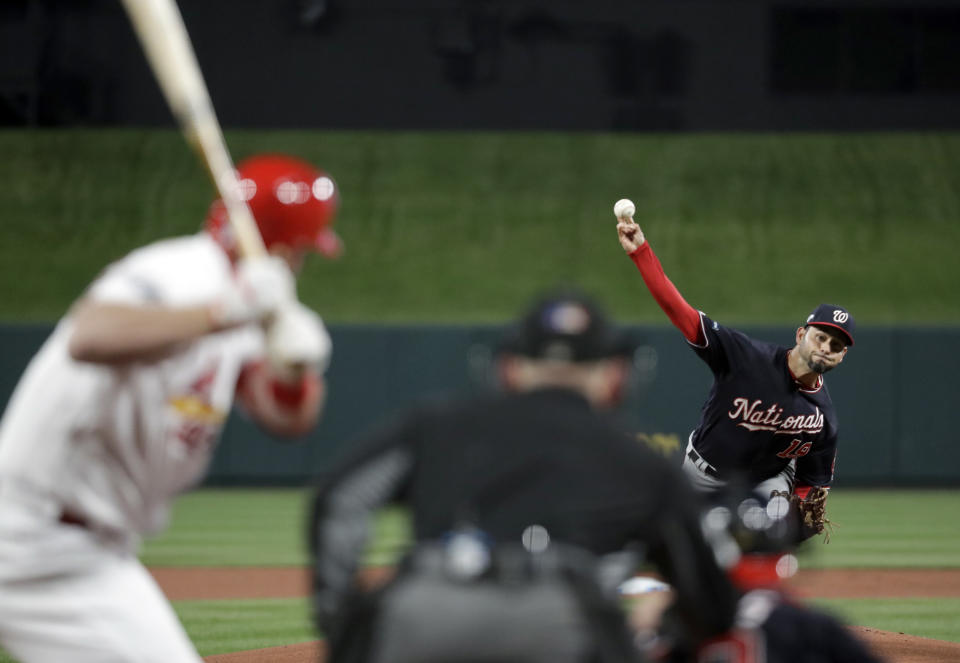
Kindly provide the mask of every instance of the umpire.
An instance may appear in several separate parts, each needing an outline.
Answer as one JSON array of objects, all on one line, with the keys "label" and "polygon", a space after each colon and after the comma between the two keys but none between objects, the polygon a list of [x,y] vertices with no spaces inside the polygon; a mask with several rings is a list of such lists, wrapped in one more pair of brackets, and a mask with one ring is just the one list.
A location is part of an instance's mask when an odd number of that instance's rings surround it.
[{"label": "umpire", "polygon": [[[419,662],[444,661],[627,661],[637,656],[631,646],[624,647],[625,621],[616,599],[594,586],[600,555],[638,549],[675,588],[677,614],[698,640],[724,632],[732,622],[736,598],[709,545],[702,538],[695,498],[680,470],[617,429],[603,412],[618,404],[633,351],[592,300],[574,291],[540,298],[507,333],[497,357],[502,393],[419,408],[350,447],[349,456],[322,478],[316,494],[310,532],[317,626],[327,635],[331,661]],[[355,578],[375,510],[392,502],[410,509],[415,545],[393,581],[374,593],[363,590]]]}]

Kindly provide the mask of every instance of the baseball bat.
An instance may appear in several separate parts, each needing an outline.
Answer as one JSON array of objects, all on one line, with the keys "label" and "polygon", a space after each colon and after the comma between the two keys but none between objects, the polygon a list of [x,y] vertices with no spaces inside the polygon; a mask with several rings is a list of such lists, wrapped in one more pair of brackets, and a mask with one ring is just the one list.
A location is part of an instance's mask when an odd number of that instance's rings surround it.
[{"label": "baseball bat", "polygon": [[246,257],[266,255],[263,241],[249,208],[240,193],[240,184],[193,48],[175,0],[123,0],[126,11],[133,25],[166,100],[188,143],[200,157],[226,208],[229,221],[236,237],[239,254]]}]

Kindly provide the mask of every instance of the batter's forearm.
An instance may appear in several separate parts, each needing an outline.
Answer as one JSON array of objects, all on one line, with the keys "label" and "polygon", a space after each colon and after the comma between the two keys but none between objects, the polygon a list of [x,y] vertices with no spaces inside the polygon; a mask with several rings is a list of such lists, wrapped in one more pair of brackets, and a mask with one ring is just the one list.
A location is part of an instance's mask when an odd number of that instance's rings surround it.
[{"label": "batter's forearm", "polygon": [[78,361],[110,364],[149,359],[161,356],[179,344],[215,330],[206,307],[172,308],[157,306],[136,306],[102,303],[90,300],[78,302],[70,317],[71,331],[68,349],[72,358]]},{"label": "batter's forearm", "polygon": [[637,267],[654,299],[672,322],[690,343],[703,344],[699,312],[688,304],[671,281],[667,278],[657,257],[647,241],[629,255],[631,259]]}]

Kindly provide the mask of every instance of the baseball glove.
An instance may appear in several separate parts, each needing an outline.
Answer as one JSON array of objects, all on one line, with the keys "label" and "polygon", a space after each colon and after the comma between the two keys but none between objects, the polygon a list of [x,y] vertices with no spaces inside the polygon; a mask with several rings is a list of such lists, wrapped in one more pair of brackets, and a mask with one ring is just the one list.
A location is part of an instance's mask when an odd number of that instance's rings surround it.
[{"label": "baseball glove", "polygon": [[824,533],[824,543],[829,543],[834,523],[827,518],[825,507],[829,489],[822,487],[812,487],[808,493],[806,498],[802,498],[798,495],[782,491],[774,491],[772,496],[780,496],[788,499],[793,507],[798,511],[800,527],[800,540],[804,540],[818,534]]}]

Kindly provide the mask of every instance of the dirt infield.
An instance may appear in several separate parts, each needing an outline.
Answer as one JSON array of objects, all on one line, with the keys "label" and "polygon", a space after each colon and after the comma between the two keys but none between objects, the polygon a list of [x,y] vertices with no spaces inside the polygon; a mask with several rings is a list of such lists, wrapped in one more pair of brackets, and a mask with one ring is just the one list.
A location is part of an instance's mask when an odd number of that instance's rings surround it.
[{"label": "dirt infield", "polygon": [[[235,567],[231,568],[155,568],[150,570],[170,600],[242,598],[284,598],[304,596],[309,592],[309,578],[302,568],[284,568]],[[811,570],[801,572],[791,584],[794,591],[804,597],[837,598],[960,597],[960,570]],[[860,636],[886,661],[893,663],[929,663],[960,660],[960,644],[861,627],[850,627]],[[274,648],[218,655],[205,658],[208,663],[316,663],[322,659],[323,645],[319,642],[308,642]]]}]

